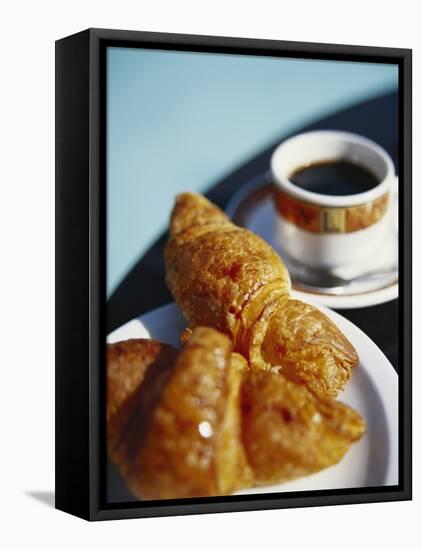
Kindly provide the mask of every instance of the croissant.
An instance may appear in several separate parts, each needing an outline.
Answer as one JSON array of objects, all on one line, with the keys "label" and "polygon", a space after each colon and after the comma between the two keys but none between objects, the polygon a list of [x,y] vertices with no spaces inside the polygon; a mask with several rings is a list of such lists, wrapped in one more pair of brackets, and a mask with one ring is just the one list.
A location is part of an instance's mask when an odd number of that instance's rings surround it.
[{"label": "croissant", "polygon": [[227,336],[211,328],[198,327],[193,332],[184,350],[179,353],[172,347],[153,340],[135,340],[107,345],[107,425],[109,458],[116,465],[130,491],[139,499],[162,499],[222,495],[252,486],[278,482],[314,472],[337,462],[365,430],[364,422],[358,414],[347,406],[330,399],[319,400],[303,385],[295,384],[281,375],[258,369],[250,369],[242,356],[232,351],[232,343]]},{"label": "croissant", "polygon": [[[156,349],[164,345],[154,341],[154,353],[143,352],[139,354],[138,368],[143,374],[131,378],[139,380],[140,384],[136,391],[137,402],[125,427],[109,455],[117,467],[130,491],[140,499],[163,499],[220,495],[227,494],[252,483],[252,471],[247,463],[245,451],[241,442],[239,395],[242,369],[246,368],[246,361],[237,354],[232,354],[232,344],[226,336],[212,329],[198,328],[193,334],[186,349],[178,355],[175,363],[166,346],[157,354]],[[107,370],[116,372],[115,362],[118,356],[114,351],[123,344],[111,344],[109,349]],[[139,346],[147,348],[145,340],[126,344],[124,352],[130,355],[140,353]],[[168,376],[163,376],[163,367],[154,357],[167,355],[170,364],[164,369]],[[108,402],[113,403],[117,401],[114,393],[117,385],[108,385]],[[114,434],[114,425],[109,423],[112,442],[116,441]],[[144,387],[148,378],[153,382]]]},{"label": "croissant", "polygon": [[211,326],[225,333],[232,339],[236,351],[243,355],[252,366],[280,372],[292,380],[306,384],[316,394],[323,397],[336,397],[351,376],[351,370],[358,362],[358,356],[352,345],[334,324],[317,308],[290,298],[291,284],[287,269],[271,246],[249,230],[235,226],[223,212],[201,195],[186,192],[177,197],[170,221],[170,236],[165,248],[166,283],[192,329],[201,325]]}]

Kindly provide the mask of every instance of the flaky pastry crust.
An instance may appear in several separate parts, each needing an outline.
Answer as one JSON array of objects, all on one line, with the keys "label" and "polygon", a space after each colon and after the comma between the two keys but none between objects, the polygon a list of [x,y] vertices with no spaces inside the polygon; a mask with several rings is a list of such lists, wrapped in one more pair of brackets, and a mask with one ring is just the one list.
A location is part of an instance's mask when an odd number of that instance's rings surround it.
[{"label": "flaky pastry crust", "polygon": [[[243,357],[232,353],[232,345],[228,337],[213,329],[200,327],[194,331],[185,350],[179,354],[175,363],[168,367],[169,376],[155,383],[156,393],[151,397],[151,387],[140,393],[131,418],[119,440],[116,449],[111,456],[131,492],[140,499],[164,499],[219,495],[227,494],[252,483],[252,475],[241,440],[239,396],[241,373],[247,366]],[[152,365],[145,377],[159,375]]]},{"label": "flaky pastry crust", "polygon": [[279,257],[269,244],[250,231],[233,225],[225,214],[201,195],[184,193],[177,197],[170,224],[170,237],[165,249],[166,279],[168,286],[191,328],[201,325],[211,326],[225,333],[232,339],[236,351],[240,353],[255,367],[280,369],[288,376],[307,385],[319,395],[335,397],[350,377],[352,368],[358,363],[358,357],[353,347],[336,326],[317,308],[289,298],[291,287],[288,271]]}]

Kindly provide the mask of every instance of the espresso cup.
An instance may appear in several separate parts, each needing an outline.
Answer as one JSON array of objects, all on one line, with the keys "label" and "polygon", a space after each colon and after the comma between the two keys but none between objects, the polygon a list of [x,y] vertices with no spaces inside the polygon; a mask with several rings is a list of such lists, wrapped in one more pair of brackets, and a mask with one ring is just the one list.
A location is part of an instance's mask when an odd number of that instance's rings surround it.
[{"label": "espresso cup", "polygon": [[[327,270],[349,265],[361,263],[374,254],[381,243],[389,226],[389,214],[391,199],[391,191],[396,180],[393,162],[385,150],[371,140],[352,133],[336,131],[313,131],[297,135],[285,141],[275,149],[271,159],[271,175],[274,186],[274,198],[276,210],[276,229],[281,248],[294,260],[310,267]],[[367,190],[347,195],[320,194],[298,186],[290,179],[297,170],[316,164],[336,162],[351,162],[365,169],[376,178],[375,186]]]}]

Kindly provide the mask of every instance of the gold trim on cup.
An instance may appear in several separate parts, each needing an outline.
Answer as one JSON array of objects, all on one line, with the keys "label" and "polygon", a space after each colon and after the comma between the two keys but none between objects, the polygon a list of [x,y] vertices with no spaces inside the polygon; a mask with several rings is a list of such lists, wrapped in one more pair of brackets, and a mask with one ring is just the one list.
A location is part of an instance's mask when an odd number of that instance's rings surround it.
[{"label": "gold trim on cup", "polygon": [[313,233],[334,234],[355,232],[369,227],[379,221],[387,211],[389,198],[388,192],[373,201],[364,204],[348,207],[333,207],[321,206],[301,201],[279,189],[274,186],[274,198],[277,210],[280,215],[291,223],[302,229]]}]

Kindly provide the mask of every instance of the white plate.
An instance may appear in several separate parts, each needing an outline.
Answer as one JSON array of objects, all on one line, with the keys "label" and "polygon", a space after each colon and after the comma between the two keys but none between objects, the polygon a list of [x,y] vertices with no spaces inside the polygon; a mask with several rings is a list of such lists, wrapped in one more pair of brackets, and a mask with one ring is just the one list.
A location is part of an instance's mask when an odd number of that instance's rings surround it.
[{"label": "white plate", "polygon": [[[300,268],[291,261],[278,242],[275,229],[276,214],[271,195],[262,176],[248,183],[237,193],[233,196],[226,209],[226,213],[237,223],[249,229],[263,238],[273,247],[282,258],[288,269],[298,296],[305,301],[311,298],[313,302],[336,309],[348,309],[366,307],[390,301],[398,297],[398,270],[381,276],[364,278],[332,291],[323,292],[300,288]],[[390,220],[390,230],[386,234],[383,242],[379,247],[376,254],[363,265],[356,265],[336,270],[334,274],[347,280],[363,273],[398,265],[398,187],[387,215]],[[297,271],[297,282],[294,278]]]},{"label": "white plate", "polygon": [[[358,328],[339,314],[319,305],[322,311],[334,321],[355,347],[360,357],[360,364],[355,370],[345,390],[340,396],[340,400],[356,409],[365,418],[367,425],[367,432],[360,441],[353,446],[340,463],[318,473],[281,484],[244,490],[236,494],[250,494],[381,486],[392,486],[398,484],[398,377],[391,364],[374,342]],[[154,310],[125,324],[110,334],[106,340],[110,343],[131,338],[154,338],[180,348],[179,337],[186,324],[177,306],[173,303]],[[109,498],[114,501],[113,494],[119,494],[118,486],[120,482],[114,472],[109,479]]]}]

